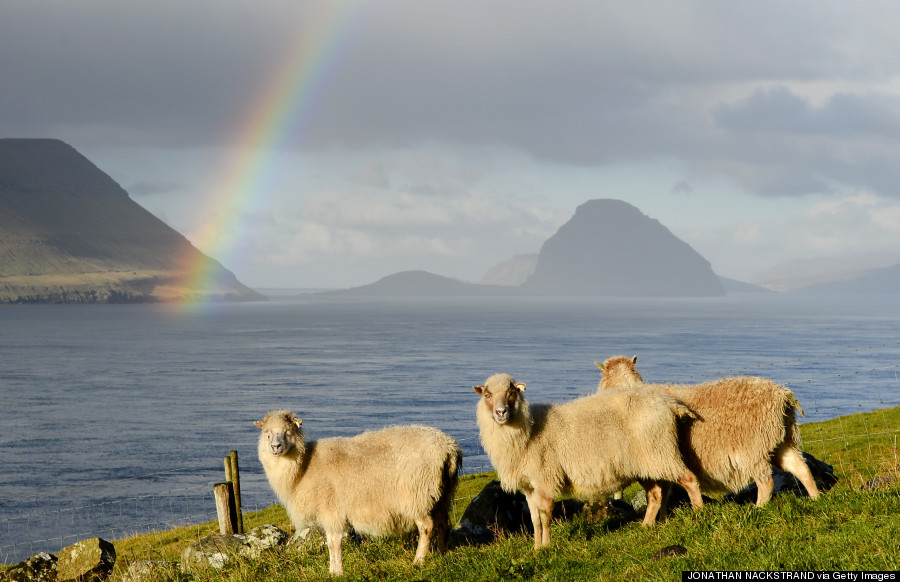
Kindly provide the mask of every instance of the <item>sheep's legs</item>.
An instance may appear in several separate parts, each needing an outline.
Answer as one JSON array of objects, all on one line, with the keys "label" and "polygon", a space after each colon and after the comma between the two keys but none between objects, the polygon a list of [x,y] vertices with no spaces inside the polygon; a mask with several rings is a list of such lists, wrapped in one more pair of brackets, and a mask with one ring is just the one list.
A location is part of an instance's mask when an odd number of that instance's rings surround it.
[{"label": "sheep's legs", "polygon": [[766,504],[771,499],[774,488],[774,481],[769,467],[768,471],[755,477],[757,488],[757,498],[756,505],[760,507]]},{"label": "sheep's legs", "polygon": [[703,502],[698,479],[694,473],[687,469],[684,474],[677,480],[678,484],[682,486],[688,494],[691,504],[694,509],[698,509],[703,506]]},{"label": "sheep's legs", "polygon": [[342,532],[334,532],[328,531],[326,534],[326,539],[329,552],[330,572],[333,575],[343,575],[344,573],[341,550],[342,538],[343,537]]},{"label": "sheep's legs", "polygon": [[553,503],[553,499],[544,495],[539,494],[537,491],[531,491],[526,494],[526,500],[528,504],[534,529],[534,549],[537,550],[544,546],[548,545],[550,541],[550,522],[552,517]]},{"label": "sheep's legs", "polygon": [[430,516],[417,521],[419,536],[418,545],[413,562],[415,564],[422,564],[429,551],[434,530],[434,522]]},{"label": "sheep's legs", "polygon": [[642,526],[649,527],[654,525],[662,503],[662,497],[663,489],[659,482],[653,481],[640,481],[645,490],[647,497],[647,506]]},{"label": "sheep's legs", "polygon": [[819,497],[819,492],[812,474],[801,453],[794,446],[783,446],[776,451],[774,458],[775,463],[784,470],[793,474],[803,485],[810,497],[815,499]]},{"label": "sheep's legs", "polygon": [[437,539],[437,550],[439,554],[443,554],[447,551],[450,528],[449,516],[439,516],[435,521],[435,532]]},{"label": "sheep's legs", "polygon": [[450,518],[450,508],[452,504],[452,496],[453,488],[446,489],[441,497],[432,509],[430,514],[433,522],[435,531],[434,534],[437,538],[437,550],[441,555],[447,551],[448,543],[448,539],[451,527]]},{"label": "sheep's legs", "polygon": [[668,500],[671,487],[671,483],[667,482],[661,482],[659,483],[661,490],[661,501],[657,520],[663,522],[667,521],[668,511]]}]

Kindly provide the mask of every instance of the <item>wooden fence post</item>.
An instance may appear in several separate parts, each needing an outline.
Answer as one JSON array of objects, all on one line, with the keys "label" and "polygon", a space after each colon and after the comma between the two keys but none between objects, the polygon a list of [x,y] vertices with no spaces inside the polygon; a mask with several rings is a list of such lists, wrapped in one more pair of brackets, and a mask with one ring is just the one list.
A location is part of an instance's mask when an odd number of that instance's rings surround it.
[{"label": "wooden fence post", "polygon": [[229,456],[224,457],[225,483],[218,483],[214,485],[214,493],[218,518],[220,527],[220,531],[223,535],[244,534],[242,511],[240,497],[240,482],[237,455],[237,451],[231,450]]},{"label": "wooden fence post", "polygon": [[234,508],[233,487],[231,482],[214,484],[214,494],[219,525],[221,535],[234,535],[236,527],[236,516],[234,512]]},{"label": "wooden fence post", "polygon": [[238,533],[243,534],[244,530],[242,514],[240,479],[237,451],[235,450],[230,451],[231,469],[231,480],[233,483],[233,488],[235,504],[235,512],[237,519],[237,529]]}]

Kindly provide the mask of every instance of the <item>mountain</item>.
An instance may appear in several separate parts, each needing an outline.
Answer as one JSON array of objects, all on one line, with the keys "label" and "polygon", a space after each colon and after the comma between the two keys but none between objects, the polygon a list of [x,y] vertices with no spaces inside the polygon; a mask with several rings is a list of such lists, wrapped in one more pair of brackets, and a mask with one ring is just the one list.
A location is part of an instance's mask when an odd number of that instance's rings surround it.
[{"label": "mountain", "polygon": [[852,282],[878,270],[900,263],[900,252],[882,252],[863,255],[839,257],[823,257],[793,261],[775,266],[753,275],[751,281],[756,284],[773,290],[784,291],[792,291],[807,288],[824,288],[833,283],[840,285],[844,282]]},{"label": "mountain", "polygon": [[130,199],[126,191],[72,147],[59,140],[41,139],[0,139],[0,302],[76,302],[81,303],[228,300],[261,300],[263,296],[241,284],[231,272],[193,247],[187,239]]},{"label": "mountain", "polygon": [[710,263],[656,220],[649,218],[633,206],[620,200],[599,199],[588,201],[577,208],[574,216],[546,241],[540,251],[534,273],[521,287],[523,292],[537,295],[632,296],[687,297],[724,295],[725,291],[721,282],[712,270]]},{"label": "mountain", "polygon": [[806,286],[794,291],[796,293],[886,293],[895,294],[900,293],[900,263],[888,267],[868,270],[864,275],[851,280],[833,281]]},{"label": "mountain", "polygon": [[571,296],[675,296],[688,297],[725,295],[725,287],[736,292],[762,291],[758,287],[717,277],[706,260],[657,221],[649,218],[632,205],[616,200],[592,200],[578,207],[573,217],[545,242],[538,255],[519,255],[490,269],[481,280],[492,284],[468,283],[422,271],[408,271],[388,276],[371,284],[340,291],[330,291],[317,295],[331,297],[364,296],[490,296],[554,295]]},{"label": "mountain", "polygon": [[736,280],[723,277],[719,277],[719,278],[727,295],[742,293],[773,293],[773,290],[757,285]]},{"label": "mountain", "polygon": [[433,297],[448,296],[498,296],[515,294],[515,289],[507,287],[492,285],[484,285],[464,282],[419,270],[411,270],[390,275],[370,284],[343,290],[322,292],[316,295],[334,297],[371,296],[429,296]]},{"label": "mountain", "polygon": [[525,254],[521,255],[517,255],[491,268],[485,273],[480,282],[483,284],[494,285],[517,286],[525,282],[534,272],[539,255],[537,254]]}]

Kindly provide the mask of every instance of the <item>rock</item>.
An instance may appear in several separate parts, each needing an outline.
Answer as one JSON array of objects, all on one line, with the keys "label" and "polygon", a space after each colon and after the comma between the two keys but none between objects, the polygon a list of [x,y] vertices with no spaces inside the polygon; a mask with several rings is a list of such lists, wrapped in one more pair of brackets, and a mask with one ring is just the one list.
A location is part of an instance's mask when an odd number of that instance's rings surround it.
[{"label": "rock", "polygon": [[236,557],[258,557],[261,553],[281,546],[287,543],[290,537],[287,533],[272,525],[267,524],[255,528],[246,534],[240,535],[232,535],[212,534],[188,545],[182,553],[182,570],[189,571],[197,568],[210,567],[217,569],[221,569]]},{"label": "rock", "polygon": [[160,580],[172,580],[177,579],[177,570],[178,566],[175,562],[148,560],[139,560],[131,563],[122,575],[122,582],[152,582]]},{"label": "rock", "polygon": [[687,553],[687,549],[682,546],[678,545],[671,545],[663,548],[657,552],[652,556],[652,559],[657,560],[668,557],[675,557],[684,555]]},{"label": "rock", "polygon": [[[819,460],[813,456],[804,452],[803,455],[805,461],[809,467],[817,486],[820,491],[826,491],[831,489],[838,481],[838,477],[835,476],[833,466]],[[802,488],[802,486],[794,478],[794,482],[797,487]]]},{"label": "rock", "polygon": [[492,530],[484,526],[469,523],[451,531],[448,540],[448,545],[452,547],[463,545],[478,545],[487,544],[493,542],[496,536]]},{"label": "rock", "polygon": [[[478,527],[494,531],[523,532],[533,533],[533,527],[526,499],[522,493],[511,494],[502,490],[499,480],[493,480],[475,497],[466,509],[459,523],[461,529],[466,528],[469,533],[480,535]],[[555,504],[553,514],[554,518],[570,518],[580,512],[584,506],[584,502],[577,500],[564,500]]]},{"label": "rock", "polygon": [[83,582],[88,582],[105,580],[112,571],[116,561],[116,553],[113,544],[100,538],[90,538],[64,548],[58,553],[57,572],[57,577],[60,582],[72,581]]},{"label": "rock", "polygon": [[485,528],[495,531],[506,531],[513,532],[532,531],[530,513],[524,495],[520,493],[511,494],[502,490],[499,480],[493,480],[485,486],[481,492],[473,499],[467,507],[459,523],[461,528],[472,526]]},{"label": "rock", "polygon": [[2,579],[12,582],[55,582],[57,579],[57,557],[43,552],[33,556],[22,562],[12,567],[3,574]]},{"label": "rock", "polygon": [[253,557],[257,557],[264,552],[278,547],[287,543],[289,539],[289,535],[285,532],[274,525],[266,524],[255,528],[246,534],[244,542],[247,548],[243,554]]},{"label": "rock", "polygon": [[621,499],[608,499],[603,501],[594,501],[589,503],[585,503],[583,510],[586,514],[589,521],[599,522],[604,521],[617,516],[629,515],[634,513],[634,508],[627,502]]},{"label": "rock", "polygon": [[289,541],[290,544],[296,544],[304,542],[318,542],[325,543],[326,537],[324,530],[322,527],[316,524],[296,531],[291,537]]},{"label": "rock", "polygon": [[647,505],[648,505],[646,491],[642,489],[635,493],[630,503],[633,509],[638,512],[646,509]]},{"label": "rock", "polygon": [[183,551],[181,557],[182,570],[189,571],[204,567],[211,567],[215,569],[221,569],[233,559],[239,555],[244,546],[243,536],[215,534],[211,534],[189,544]]},{"label": "rock", "polygon": [[892,474],[882,476],[878,476],[866,482],[862,487],[863,490],[872,491],[891,485],[897,482],[898,480],[897,476]]}]

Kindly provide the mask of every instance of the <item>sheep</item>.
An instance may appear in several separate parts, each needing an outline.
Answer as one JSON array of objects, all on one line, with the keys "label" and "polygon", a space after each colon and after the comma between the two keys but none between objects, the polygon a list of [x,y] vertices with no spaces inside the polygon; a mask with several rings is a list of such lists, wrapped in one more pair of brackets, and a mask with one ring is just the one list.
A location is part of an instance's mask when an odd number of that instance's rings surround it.
[{"label": "sheep", "polygon": [[418,544],[413,563],[423,563],[436,533],[439,553],[445,553],[450,527],[449,513],[462,460],[462,451],[454,439],[437,429],[418,425],[393,427],[367,432],[348,438],[331,438],[305,442],[301,420],[287,410],[275,410],[254,424],[262,430],[258,443],[258,454],[269,482],[297,531],[317,522],[325,530],[331,574],[342,575],[344,571],[341,550],[342,537],[350,527],[363,534],[377,536],[399,534],[418,528]]},{"label": "sheep", "polygon": [[765,378],[746,376],[729,377],[695,385],[645,384],[635,367],[637,357],[616,356],[596,365],[602,371],[598,391],[628,387],[644,387],[672,396],[696,412],[700,418],[687,427],[682,443],[683,458],[700,480],[701,488],[710,491],[737,492],[754,480],[758,486],[756,506],[762,506],[770,500],[773,491],[772,462],[795,475],[803,485],[811,498],[819,498],[819,491],[798,447],[799,433],[794,410],[804,413],[794,394],[787,388]]},{"label": "sheep", "polygon": [[680,419],[691,419],[694,413],[673,399],[648,390],[628,389],[587,396],[566,403],[529,405],[523,394],[525,384],[516,381],[507,374],[496,374],[472,389],[481,396],[476,414],[482,444],[497,472],[503,489],[508,492],[522,491],[526,498],[534,527],[534,550],[550,543],[549,524],[555,499],[570,497],[591,500],[610,493],[635,480],[640,482],[648,493],[648,505],[642,525],[653,526],[661,503],[661,480],[676,481],[686,488],[696,509],[702,506],[698,480],[684,465],[678,446],[676,422]]}]

